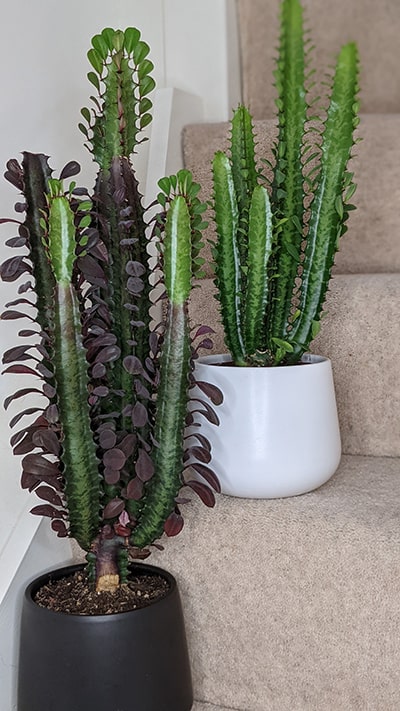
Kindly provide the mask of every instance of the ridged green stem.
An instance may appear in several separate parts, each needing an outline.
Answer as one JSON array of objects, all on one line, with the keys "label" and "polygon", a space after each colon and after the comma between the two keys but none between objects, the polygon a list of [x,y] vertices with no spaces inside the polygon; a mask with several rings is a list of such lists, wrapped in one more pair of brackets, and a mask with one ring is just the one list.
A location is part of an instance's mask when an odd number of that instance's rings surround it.
[{"label": "ridged green stem", "polygon": [[221,317],[223,322],[226,342],[236,365],[245,365],[245,351],[241,319],[241,297],[242,291],[240,253],[238,241],[239,213],[235,188],[230,161],[223,152],[216,152],[213,163],[214,199],[215,220],[218,238],[216,249],[216,281],[218,286],[221,309]]},{"label": "ridged green stem", "polygon": [[269,313],[270,325],[268,329],[274,336],[284,340],[291,310],[293,291],[299,263],[302,238],[301,228],[304,210],[303,170],[301,157],[304,140],[305,123],[307,118],[307,107],[305,84],[305,58],[303,34],[303,14],[300,0],[284,0],[282,5],[281,26],[281,37],[277,67],[275,74],[278,97],[277,103],[278,109],[279,132],[273,184],[273,200],[277,216],[285,218],[274,258],[275,262],[274,272],[280,276],[273,283]]},{"label": "ridged green stem", "polygon": [[189,383],[191,347],[190,347],[187,305],[191,282],[191,228],[189,212],[184,198],[179,196],[173,199],[167,214],[164,243],[164,261],[165,281],[169,304],[160,367],[160,380],[157,397],[157,410],[154,431],[155,440],[158,444],[154,453],[155,473],[147,485],[145,503],[137,526],[134,530],[131,540],[135,546],[145,547],[162,535],[164,522],[175,507],[174,500],[182,484],[181,477],[183,462],[183,436],[187,411],[187,395]]},{"label": "ridged green stem", "polygon": [[79,302],[72,280],[72,275],[75,258],[75,236],[74,217],[66,197],[59,195],[49,199],[49,218],[48,252],[56,284],[54,295],[54,368],[59,414],[62,425],[62,449],[61,460],[64,466],[65,490],[69,514],[70,533],[84,549],[88,550],[99,526],[99,485],[98,462],[90,424],[88,397],[88,375],[84,349],[82,344]]},{"label": "ridged green stem", "polygon": [[357,122],[355,115],[358,86],[358,55],[356,45],[351,43],[342,48],[337,61],[333,87],[323,136],[320,178],[311,207],[311,213],[304,259],[300,299],[298,307],[299,315],[295,321],[289,339],[295,349],[289,357],[289,362],[298,359],[308,346],[320,317],[326,294],[336,251],[343,227],[343,217],[347,207],[343,203],[344,177],[353,144],[353,130]]}]

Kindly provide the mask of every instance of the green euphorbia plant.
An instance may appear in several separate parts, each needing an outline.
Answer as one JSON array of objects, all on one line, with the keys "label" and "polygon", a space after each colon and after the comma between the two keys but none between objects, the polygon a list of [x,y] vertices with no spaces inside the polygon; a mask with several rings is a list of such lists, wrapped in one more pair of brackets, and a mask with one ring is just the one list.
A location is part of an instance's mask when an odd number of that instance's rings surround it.
[{"label": "green euphorbia plant", "polygon": [[[97,92],[91,109],[81,109],[86,124],[79,124],[99,171],[92,192],[64,182],[79,172],[79,165],[71,161],[55,180],[45,155],[24,153],[22,164],[10,159],[5,177],[23,193],[24,200],[15,207],[23,216],[17,235],[6,243],[20,252],[1,265],[1,279],[18,284],[18,298],[7,305],[1,319],[26,319],[25,305],[35,305],[31,328],[19,331],[21,343],[3,354],[4,372],[30,374],[38,384],[21,389],[6,399],[5,407],[32,392],[41,393],[46,403],[17,412],[10,425],[30,417],[29,423],[12,436],[11,443],[16,455],[22,455],[22,487],[35,492],[43,502],[32,509],[32,513],[51,517],[51,526],[59,536],[71,536],[87,551],[90,571],[98,589],[113,589],[125,579],[128,557],[146,557],[150,546],[165,533],[170,536],[179,533],[183,524],[180,506],[187,501],[180,488],[191,487],[209,507],[220,484],[210,468],[210,444],[200,433],[185,439],[190,388],[194,387],[193,362],[208,327],[189,328],[187,305],[193,277],[199,274],[203,205],[197,197],[199,188],[186,170],[161,181],[157,215],[147,220],[131,159],[151,118],[152,64],[148,58],[149,48],[135,27],[122,31],[108,28],[93,38],[88,57],[94,70],[87,75]],[[194,407],[214,423],[218,422],[208,398],[216,405],[222,399],[218,390],[204,383],[197,383],[207,399]],[[151,317],[155,288],[163,304],[163,324],[156,324]],[[160,258],[149,261],[149,242],[155,243]],[[27,273],[34,278],[22,283],[20,277]]]},{"label": "green euphorbia plant", "polygon": [[275,77],[277,91],[278,131],[273,163],[267,162],[273,177],[265,178],[256,167],[252,116],[244,106],[238,107],[233,116],[229,156],[218,151],[213,161],[214,203],[217,242],[214,250],[216,281],[226,342],[236,365],[272,365],[297,363],[319,330],[322,310],[340,237],[344,234],[355,187],[352,174],[347,167],[354,141],[353,132],[358,123],[358,52],[354,42],[343,46],[338,56],[327,108],[315,108],[321,97],[309,98],[311,90],[315,93],[303,31],[303,14],[300,0],[283,0],[281,10],[281,34]]}]

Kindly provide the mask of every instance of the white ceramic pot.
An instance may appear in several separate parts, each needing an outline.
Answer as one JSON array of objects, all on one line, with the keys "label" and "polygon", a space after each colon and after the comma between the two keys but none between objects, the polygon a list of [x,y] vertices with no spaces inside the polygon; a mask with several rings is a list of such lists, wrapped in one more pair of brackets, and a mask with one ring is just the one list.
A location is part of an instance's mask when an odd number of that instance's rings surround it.
[{"label": "white ceramic pot", "polygon": [[305,354],[300,365],[269,368],[250,368],[227,365],[231,356],[207,356],[196,361],[195,379],[217,385],[224,394],[224,403],[214,409],[220,420],[220,426],[211,425],[203,416],[196,416],[201,424],[201,432],[206,435],[212,446],[212,467],[219,478],[223,493],[234,496],[253,498],[270,498],[294,496],[310,491],[324,484],[336,472],[341,456],[341,444],[331,363],[329,359],[320,356]]}]

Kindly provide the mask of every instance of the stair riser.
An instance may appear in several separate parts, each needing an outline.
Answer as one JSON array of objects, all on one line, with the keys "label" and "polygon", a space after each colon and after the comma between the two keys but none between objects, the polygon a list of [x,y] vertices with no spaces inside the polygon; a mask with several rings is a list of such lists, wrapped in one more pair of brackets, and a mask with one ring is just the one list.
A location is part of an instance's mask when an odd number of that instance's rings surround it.
[{"label": "stair riser", "polygon": [[[400,380],[397,367],[400,360],[400,325],[397,314],[400,301],[400,275],[337,275],[333,278],[326,304],[327,315],[322,321],[321,333],[311,346],[313,351],[332,359],[343,451],[349,454],[400,456]],[[213,353],[226,352],[219,317],[218,302],[214,299],[215,289],[212,280],[203,280],[193,294],[190,312],[194,323],[204,323],[215,329]]]}]

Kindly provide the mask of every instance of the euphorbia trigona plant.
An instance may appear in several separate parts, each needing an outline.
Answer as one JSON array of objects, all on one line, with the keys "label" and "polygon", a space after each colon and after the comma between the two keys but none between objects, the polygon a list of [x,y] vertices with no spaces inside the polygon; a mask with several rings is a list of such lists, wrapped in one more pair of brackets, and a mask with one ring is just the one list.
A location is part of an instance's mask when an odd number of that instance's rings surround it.
[{"label": "euphorbia trigona plant", "polygon": [[[35,416],[10,441],[16,455],[22,455],[22,487],[36,493],[42,501],[31,512],[49,517],[58,536],[72,536],[87,551],[90,570],[98,589],[113,589],[124,580],[129,557],[146,557],[149,547],[164,533],[175,536],[184,525],[179,506],[188,500],[179,491],[189,485],[209,507],[213,505],[218,482],[210,467],[210,445],[200,433],[185,439],[188,394],[193,384],[192,361],[196,354],[191,334],[199,347],[208,329],[202,326],[190,331],[187,310],[192,278],[199,272],[203,205],[197,198],[199,188],[186,170],[160,181],[159,209],[149,236],[142,201],[131,159],[151,118],[152,64],[147,57],[149,48],[135,28],[124,31],[107,29],[93,38],[88,56],[93,69],[87,76],[98,92],[91,109],[81,110],[86,123],[80,125],[99,169],[93,193],[64,182],[79,172],[79,166],[71,161],[55,180],[46,156],[24,152],[22,164],[10,159],[5,177],[23,193],[24,201],[15,207],[24,215],[16,236],[6,244],[23,252],[5,261],[1,268],[2,281],[18,283],[18,297],[7,305],[1,319],[26,319],[25,304],[35,304],[34,326],[20,331],[21,344],[3,354],[4,372],[30,374],[44,385],[23,388],[6,399],[4,407],[32,392],[40,392],[47,401],[43,405],[22,410],[11,419],[11,426],[31,415]],[[150,315],[155,289],[162,285],[163,324],[155,324]],[[218,390],[205,383],[196,383],[215,405],[222,399]],[[150,268],[148,249],[151,240],[158,246],[159,260]],[[212,422],[218,421],[208,401],[196,407]],[[20,277],[27,273],[34,278],[22,283]]]}]

